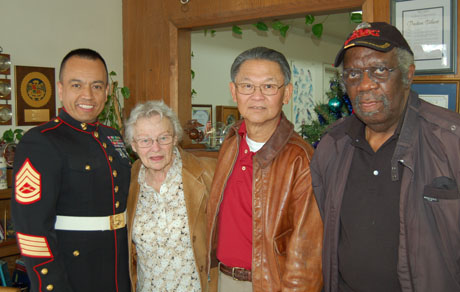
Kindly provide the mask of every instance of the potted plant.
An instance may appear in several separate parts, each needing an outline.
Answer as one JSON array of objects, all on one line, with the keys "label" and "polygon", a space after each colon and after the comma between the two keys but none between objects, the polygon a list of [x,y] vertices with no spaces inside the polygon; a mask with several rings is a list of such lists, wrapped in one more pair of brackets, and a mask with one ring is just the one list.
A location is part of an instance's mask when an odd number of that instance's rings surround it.
[{"label": "potted plant", "polygon": [[[116,129],[123,135],[124,134],[123,117],[123,113],[121,103],[121,98],[128,99],[130,96],[130,92],[129,88],[125,86],[120,88],[117,81],[112,78],[117,74],[113,71],[109,72],[110,84],[110,93],[107,98],[104,109],[98,117],[99,122]],[[127,147],[127,151],[129,155],[132,162],[136,159],[136,155],[131,148],[132,147]]]},{"label": "potted plant", "polygon": [[4,131],[2,136],[1,139],[0,144],[2,151],[2,153],[5,158],[6,162],[9,167],[12,167],[14,159],[14,155],[17,143],[19,142],[22,137],[24,133],[24,129],[15,129],[14,131],[11,129],[7,129],[9,130]]},{"label": "potted plant", "polygon": [[120,88],[117,81],[112,78],[117,74],[113,71],[109,72],[110,84],[110,93],[107,98],[104,109],[98,117],[99,121],[104,124],[108,126],[112,127],[118,130],[123,134],[123,122],[121,102],[120,102],[122,98],[127,99],[130,97],[130,92],[129,88],[125,86]]}]

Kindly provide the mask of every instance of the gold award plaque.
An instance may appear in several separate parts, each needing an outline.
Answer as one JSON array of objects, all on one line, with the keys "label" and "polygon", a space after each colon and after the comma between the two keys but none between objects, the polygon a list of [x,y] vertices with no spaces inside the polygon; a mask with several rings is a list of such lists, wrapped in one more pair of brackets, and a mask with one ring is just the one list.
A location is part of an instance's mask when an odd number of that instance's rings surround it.
[{"label": "gold award plaque", "polygon": [[55,72],[54,68],[45,67],[15,66],[16,90],[17,97],[16,100],[16,120],[18,126],[33,125],[39,124],[46,121],[55,116]]},{"label": "gold award plaque", "polygon": [[25,109],[24,112],[25,118],[25,122],[45,122],[49,120],[50,120],[50,113],[49,109]]},{"label": "gold award plaque", "polygon": [[47,104],[50,99],[52,92],[50,81],[48,79],[45,75],[39,72],[31,72],[24,77],[21,83],[21,92],[23,100],[30,106],[37,108],[41,107]]}]

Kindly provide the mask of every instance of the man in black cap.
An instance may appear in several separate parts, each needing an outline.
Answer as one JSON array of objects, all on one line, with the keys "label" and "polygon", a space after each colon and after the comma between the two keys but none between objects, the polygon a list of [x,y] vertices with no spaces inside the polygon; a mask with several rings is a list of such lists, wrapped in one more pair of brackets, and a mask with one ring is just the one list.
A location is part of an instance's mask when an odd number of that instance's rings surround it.
[{"label": "man in black cap", "polygon": [[90,49],[77,49],[68,53],[62,61],[58,85],[58,94],[63,107],[58,116],[49,122],[29,130],[18,145],[14,160],[12,213],[17,240],[21,254],[25,259],[28,275],[31,281],[30,292],[56,291],[61,292],[130,292],[126,221],[126,207],[130,178],[130,160],[119,132],[96,121],[104,107],[109,89],[106,63],[100,54]]},{"label": "man in black cap", "polygon": [[335,67],[341,66],[343,83],[352,102],[355,114],[339,121],[328,129],[328,133],[323,137],[314,155],[311,166],[313,185],[324,223],[323,271],[325,292],[350,291],[388,292],[401,291],[433,292],[438,291],[460,291],[460,114],[435,106],[420,99],[417,93],[409,90],[415,70],[413,53],[405,39],[396,28],[386,23],[363,23],[347,38],[335,61]]}]

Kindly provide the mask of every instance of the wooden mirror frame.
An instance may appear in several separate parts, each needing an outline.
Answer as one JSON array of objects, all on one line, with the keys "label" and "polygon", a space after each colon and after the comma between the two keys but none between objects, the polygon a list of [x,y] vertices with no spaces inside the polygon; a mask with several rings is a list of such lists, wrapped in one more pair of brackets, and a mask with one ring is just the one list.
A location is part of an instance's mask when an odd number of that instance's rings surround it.
[{"label": "wooden mirror frame", "polygon": [[161,1],[157,0],[123,0],[124,85],[128,86],[131,91],[131,98],[125,101],[124,113],[126,117],[136,103],[151,100],[163,99],[178,115],[182,125],[191,117],[191,30],[245,23],[255,20],[266,20],[299,17],[309,14],[315,15],[363,9],[363,19],[367,21],[389,21],[389,0],[332,0],[328,1],[320,0],[232,0],[182,0],[188,4],[181,4],[180,0]]}]

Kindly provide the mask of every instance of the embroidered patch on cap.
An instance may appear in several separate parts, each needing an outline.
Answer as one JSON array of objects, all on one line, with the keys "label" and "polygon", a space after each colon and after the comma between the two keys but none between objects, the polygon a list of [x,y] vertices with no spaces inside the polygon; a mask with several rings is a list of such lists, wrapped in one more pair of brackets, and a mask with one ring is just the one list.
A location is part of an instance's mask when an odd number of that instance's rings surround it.
[{"label": "embroidered patch on cap", "polygon": [[52,257],[52,254],[48,243],[46,238],[42,236],[36,236],[24,234],[16,232],[18,243],[20,249],[21,255],[31,257],[47,258]]},{"label": "embroidered patch on cap", "polygon": [[370,23],[364,22],[357,26],[355,30],[348,36],[343,46],[340,50],[335,59],[334,66],[337,67],[342,63],[347,49],[358,46],[365,47],[382,52],[390,52],[394,47],[406,50],[412,55],[414,55],[409,45],[399,30],[393,25],[383,22],[374,22]]},{"label": "embroidered patch on cap", "polygon": [[41,199],[41,176],[39,172],[35,169],[28,158],[26,160],[16,175],[15,180],[15,198],[18,203],[27,204],[31,204]]}]

